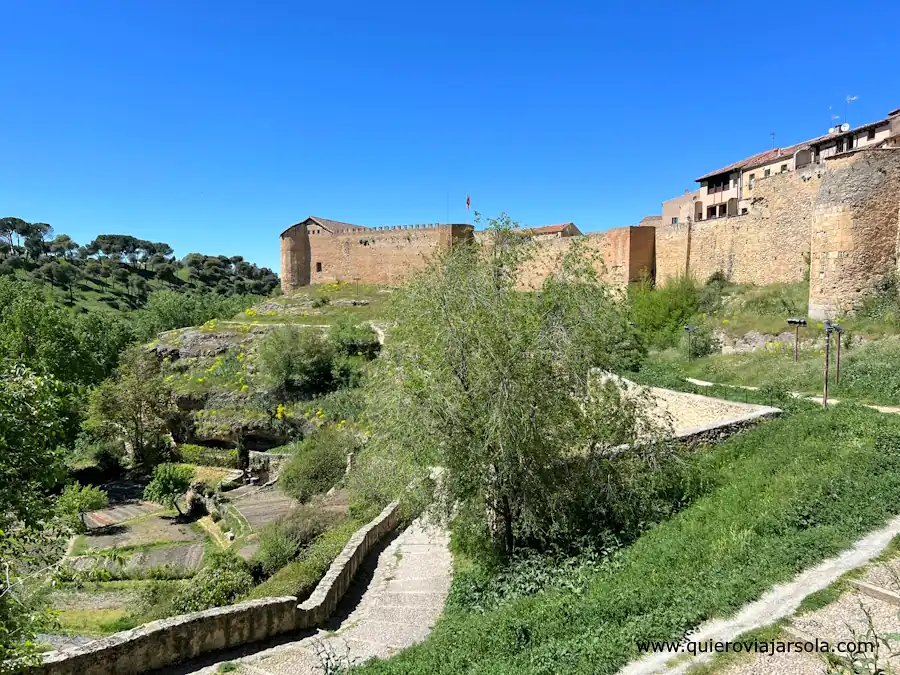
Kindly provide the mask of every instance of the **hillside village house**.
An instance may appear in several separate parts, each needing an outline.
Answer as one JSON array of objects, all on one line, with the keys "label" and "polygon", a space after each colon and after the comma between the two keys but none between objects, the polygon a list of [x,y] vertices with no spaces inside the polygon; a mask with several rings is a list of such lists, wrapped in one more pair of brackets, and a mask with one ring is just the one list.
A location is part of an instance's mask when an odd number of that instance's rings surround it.
[{"label": "hillside village house", "polygon": [[763,180],[774,174],[806,169],[814,169],[827,158],[843,152],[880,144],[890,137],[900,134],[900,108],[890,112],[887,118],[846,131],[834,133],[785,148],[773,148],[696,178],[701,187],[662,203],[662,223],[670,225],[730,216],[744,215],[749,212],[756,187]]}]

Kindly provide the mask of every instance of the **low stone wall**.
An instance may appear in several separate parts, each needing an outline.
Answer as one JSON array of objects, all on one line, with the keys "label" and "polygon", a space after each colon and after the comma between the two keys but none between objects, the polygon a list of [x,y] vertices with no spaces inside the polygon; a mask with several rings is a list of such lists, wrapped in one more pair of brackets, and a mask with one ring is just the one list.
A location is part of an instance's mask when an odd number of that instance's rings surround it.
[{"label": "low stone wall", "polygon": [[36,675],[124,675],[143,673],[178,664],[207,653],[264,640],[282,634],[323,624],[334,611],[363,560],[375,544],[398,524],[398,502],[386,506],[379,516],[355,533],[333,563],[309,599],[299,605],[295,596],[260,599],[156,621],[96,641],[84,646],[45,655],[43,664],[27,671]]}]

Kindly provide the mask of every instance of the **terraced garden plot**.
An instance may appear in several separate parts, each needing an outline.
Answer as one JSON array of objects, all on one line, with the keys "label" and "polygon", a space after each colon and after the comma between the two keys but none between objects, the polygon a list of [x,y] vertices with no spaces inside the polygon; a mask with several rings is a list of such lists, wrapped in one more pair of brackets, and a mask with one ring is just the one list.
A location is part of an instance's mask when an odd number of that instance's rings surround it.
[{"label": "terraced garden plot", "polygon": [[198,542],[203,540],[203,536],[193,525],[177,521],[174,517],[162,515],[145,516],[108,527],[99,528],[84,535],[79,542],[79,548],[104,549],[133,547],[160,542]]},{"label": "terraced garden plot", "polygon": [[118,505],[98,511],[91,512],[85,515],[85,522],[89,529],[111,526],[143,516],[162,511],[163,507],[157,504],[141,500],[135,502]]},{"label": "terraced garden plot", "polygon": [[269,523],[284,518],[296,506],[296,502],[275,488],[269,488],[252,492],[233,500],[232,504],[248,522],[253,531],[257,531]]},{"label": "terraced garden plot", "polygon": [[[180,544],[168,546],[160,546],[130,553],[128,558],[123,567],[126,576],[139,576],[151,569],[164,566],[177,567],[186,570],[197,570],[202,562],[206,545],[202,543]],[[85,570],[97,567],[103,567],[111,571],[116,571],[120,569],[118,564],[113,561],[98,561],[91,557],[78,557],[73,559],[72,563],[76,570]]]}]

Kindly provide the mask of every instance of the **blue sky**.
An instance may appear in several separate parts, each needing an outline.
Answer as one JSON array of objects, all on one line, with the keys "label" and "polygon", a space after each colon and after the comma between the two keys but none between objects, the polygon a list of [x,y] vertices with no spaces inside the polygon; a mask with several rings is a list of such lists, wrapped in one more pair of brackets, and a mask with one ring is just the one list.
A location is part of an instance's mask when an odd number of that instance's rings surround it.
[{"label": "blue sky", "polygon": [[0,0],[0,82],[5,100],[0,109],[0,214],[47,222],[84,244],[99,233],[124,233],[172,244],[178,253],[236,254],[278,270],[278,232],[310,214],[366,225],[437,222],[452,221],[466,221],[465,196],[471,194],[473,208],[492,216],[504,210],[528,226],[574,220],[584,232],[635,223],[690,186],[698,175],[772,146],[771,131],[782,147],[828,131],[831,113],[844,116],[846,95],[859,96],[850,109],[850,125],[874,121],[900,105],[896,25],[900,25],[900,3],[793,0],[779,3],[647,1],[615,2],[319,2],[127,0]]}]

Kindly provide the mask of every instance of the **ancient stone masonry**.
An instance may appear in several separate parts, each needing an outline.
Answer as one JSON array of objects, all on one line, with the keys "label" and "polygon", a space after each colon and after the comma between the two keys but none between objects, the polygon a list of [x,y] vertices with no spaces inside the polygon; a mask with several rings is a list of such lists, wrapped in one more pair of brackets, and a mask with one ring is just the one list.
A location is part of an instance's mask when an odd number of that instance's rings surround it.
[{"label": "ancient stone masonry", "polygon": [[819,318],[838,315],[853,309],[861,299],[884,274],[897,270],[898,229],[900,225],[900,149],[873,149],[847,153],[829,161],[829,169],[823,176],[812,216],[810,285],[810,315]]},{"label": "ancient stone masonry", "polygon": [[664,224],[656,228],[656,260],[657,282],[687,274],[702,282],[719,270],[734,282],[762,284],[810,280],[810,316],[817,319],[835,316],[851,311],[878,280],[897,268],[898,232],[900,228],[900,148],[865,148],[842,153],[804,169],[773,175],[758,181],[748,214],[674,224]]},{"label": "ancient stone masonry", "polygon": [[[538,239],[536,255],[521,272],[520,287],[535,290],[558,266],[563,255],[576,241],[601,256],[603,263],[596,266],[604,281],[621,287],[646,275],[660,282],[686,274],[702,282],[718,271],[737,283],[764,284],[810,280],[810,316],[821,319],[851,311],[882,276],[896,270],[900,227],[900,145],[896,137],[885,139],[884,147],[866,147],[841,153],[799,169],[762,177],[755,184],[745,213],[701,220],[687,219],[673,223],[645,219],[642,225],[586,235]],[[467,225],[441,225],[365,228],[311,217],[281,233],[282,288],[286,294],[311,283],[359,280],[370,284],[399,285],[437,250],[475,239],[489,246],[489,237]]]},{"label": "ancient stone masonry", "polygon": [[286,229],[281,236],[281,271],[283,292],[288,293],[306,285],[358,279],[362,282],[381,285],[398,285],[413,272],[424,267],[426,259],[436,250],[473,239],[473,226],[464,224],[440,225],[435,224],[379,227],[375,228],[352,227],[335,234],[314,226],[312,218]]}]

